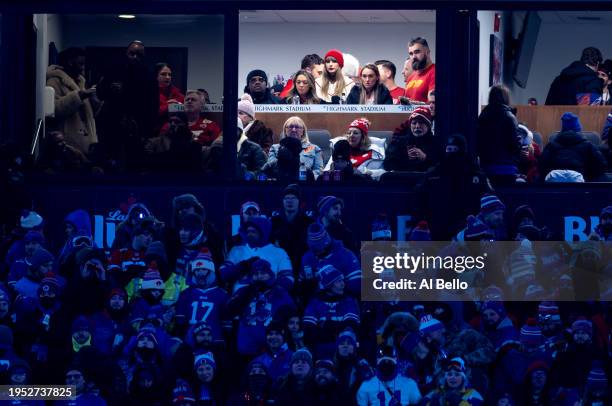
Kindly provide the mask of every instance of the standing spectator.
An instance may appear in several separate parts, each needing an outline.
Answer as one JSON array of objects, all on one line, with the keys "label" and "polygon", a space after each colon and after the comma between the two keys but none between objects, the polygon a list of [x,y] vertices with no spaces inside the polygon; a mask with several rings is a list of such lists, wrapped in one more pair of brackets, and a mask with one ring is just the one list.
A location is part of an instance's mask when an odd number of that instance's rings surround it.
[{"label": "standing spectator", "polygon": [[47,68],[46,79],[46,84],[54,89],[55,99],[55,116],[58,120],[58,128],[64,135],[66,143],[70,146],[75,148],[84,154],[88,154],[90,145],[98,142],[93,109],[91,103],[91,97],[96,94],[96,86],[87,88],[84,75],[85,59],[85,50],[78,48],[68,48],[60,53],[58,58],[59,65],[52,65]]},{"label": "standing spectator", "polygon": [[[481,223],[484,229],[480,231],[480,235],[487,235],[497,241],[506,241],[507,235],[504,220],[505,206],[497,196],[493,195],[484,195],[481,199],[481,205],[480,212],[476,218],[473,218],[473,223],[471,224],[468,217],[468,226],[457,235],[457,240],[462,241],[465,235],[465,241],[468,241],[467,232],[471,225],[474,229],[469,231],[473,232],[476,231],[476,223]],[[474,237],[475,237],[475,234],[470,234]]]},{"label": "standing spectator", "polygon": [[315,298],[311,300],[306,308],[303,319],[306,343],[312,347],[318,358],[331,358],[335,351],[335,343],[339,333],[349,327],[354,331],[358,330],[360,321],[358,304],[355,299],[346,295],[344,277],[342,273],[332,265],[325,265],[319,271],[319,291]]},{"label": "standing spectator", "polygon": [[424,172],[439,162],[442,153],[439,140],[433,134],[431,130],[432,122],[432,118],[431,111],[426,107],[418,107],[411,114],[408,120],[402,123],[400,127],[395,129],[392,138],[385,151],[384,169],[388,171],[413,171]]},{"label": "standing spectator", "polygon": [[89,213],[84,210],[80,209],[72,212],[67,215],[64,220],[64,225],[66,240],[58,256],[58,267],[60,268],[66,263],[68,269],[74,264],[74,254],[79,249],[87,246],[89,247],[93,247],[93,240],[91,222]]},{"label": "standing spectator", "polygon": [[243,126],[243,132],[249,140],[261,147],[267,157],[268,154],[273,142],[274,134],[270,128],[267,128],[263,122],[255,119],[256,115],[253,101],[250,95],[245,93],[242,96],[238,103],[238,117]]},{"label": "standing spectator", "polygon": [[263,70],[257,69],[249,72],[246,79],[247,83],[243,91],[251,96],[254,104],[280,104],[281,100],[276,96],[272,94],[272,90],[268,86],[268,78],[266,73]]},{"label": "standing spectator", "polygon": [[307,231],[309,226],[313,221],[312,217],[308,216],[301,207],[302,201],[302,195],[299,185],[295,184],[290,184],[283,190],[282,197],[282,208],[272,214],[272,241],[286,251],[292,263],[292,267],[295,274],[299,270],[301,263],[301,259],[308,249],[307,240]]},{"label": "standing spectator", "polygon": [[87,316],[91,316],[95,313],[102,311],[110,288],[110,282],[106,272],[107,264],[106,257],[103,250],[99,249],[83,248],[78,253],[76,257],[76,267],[75,272],[69,280],[66,289],[66,297],[64,301],[67,307]]},{"label": "standing spectator", "polygon": [[9,269],[7,283],[9,287],[14,287],[15,283],[27,274],[29,268],[31,268],[34,253],[41,249],[44,250],[43,246],[45,243],[45,238],[40,232],[30,231],[24,236],[22,240],[18,241],[22,247],[21,252],[15,255],[15,260],[8,264],[10,267]]},{"label": "standing spectator", "polygon": [[493,182],[514,183],[516,179],[521,150],[520,136],[518,130],[518,122],[510,106],[510,97],[508,88],[503,85],[494,85],[490,90],[488,104],[482,111],[478,119],[477,142],[477,148],[482,168]]},{"label": "standing spectator", "polygon": [[[323,164],[322,152],[320,147],[310,142],[308,136],[308,130],[303,120],[299,116],[294,116],[287,119],[283,126],[283,132],[281,135],[281,140],[286,137],[298,139],[301,143],[300,162],[300,166],[312,171],[315,178],[319,176],[323,168]],[[280,144],[273,144],[270,150],[267,163],[268,166],[272,165],[278,158],[278,153],[280,148]]]},{"label": "standing spectator", "polygon": [[254,217],[243,224],[241,228],[244,244],[233,247],[230,251],[225,262],[221,268],[221,276],[224,281],[230,285],[237,281],[239,282],[233,287],[235,292],[243,283],[239,281],[250,274],[252,263],[258,259],[263,259],[270,263],[278,284],[288,290],[293,286],[294,280],[290,259],[285,251],[270,242],[271,223],[270,220],[264,217]]},{"label": "standing spectator", "polygon": [[519,338],[519,334],[509,317],[507,317],[505,308],[503,302],[493,301],[484,301],[481,308],[482,326],[482,332],[491,342],[495,351],[502,351],[502,347],[509,344],[516,343]]},{"label": "standing spectator", "polygon": [[340,383],[336,375],[336,369],[333,361],[326,359],[320,359],[315,364],[315,371],[314,375],[316,386],[316,405],[327,406],[347,405],[351,404],[353,398],[351,397],[347,387],[343,387]]},{"label": "standing spectator", "polygon": [[252,263],[250,277],[251,283],[238,289],[232,296],[228,303],[228,310],[231,314],[240,316],[237,334],[238,338],[237,351],[243,355],[253,356],[259,354],[265,346],[266,338],[266,328],[274,319],[279,319],[279,315],[286,314],[296,309],[293,301],[285,289],[276,285],[275,276],[268,261],[260,259]]},{"label": "standing spectator", "polygon": [[355,246],[355,240],[352,232],[342,221],[342,211],[344,208],[344,201],[332,195],[321,197],[317,203],[318,215],[318,220],[327,232],[331,238],[342,242],[346,248],[354,252],[358,252]]},{"label": "standing spectator", "polygon": [[[292,82],[293,84],[284,100],[288,104],[320,104],[321,100],[317,97],[315,79],[312,74],[305,70],[301,70],[296,73]],[[299,102],[296,103],[295,97],[299,97]]]},{"label": "standing spectator", "polygon": [[260,362],[266,369],[273,382],[284,376],[289,372],[291,359],[294,352],[289,348],[285,340],[286,329],[278,321],[272,320],[266,328],[266,351],[262,354],[255,358],[254,362]]},{"label": "standing spectator", "polygon": [[478,406],[483,405],[484,400],[478,391],[468,386],[465,364],[462,358],[457,357],[450,360],[446,367],[442,382],[439,388],[425,396],[422,406],[447,405]]},{"label": "standing spectator", "polygon": [[57,406],[67,405],[74,406],[107,406],[105,400],[95,393],[84,375],[81,367],[76,366],[68,368],[65,377],[65,384],[67,385],[74,386],[76,390],[76,400],[56,400],[52,405]]},{"label": "standing spectator", "polygon": [[393,405],[417,405],[421,400],[421,394],[417,385],[414,380],[398,373],[397,366],[397,357],[393,354],[388,354],[384,353],[379,355],[377,362],[376,375],[362,384],[357,393],[357,402],[358,406],[370,406],[378,404]]},{"label": "standing spectator", "polygon": [[600,365],[596,364],[589,373],[586,384],[582,401],[584,406],[593,406],[610,404],[609,403],[611,399],[609,385],[605,370]]},{"label": "standing spectator", "polygon": [[[146,223],[146,227],[150,227],[155,237],[161,225],[156,219],[144,203],[134,203],[129,206],[124,222],[123,220],[116,228],[115,236],[111,249],[130,248],[132,244],[133,234],[134,230],[142,223]],[[154,224],[148,224],[152,222]],[[153,238],[155,241],[157,238]]]},{"label": "standing spectator", "polygon": [[125,60],[105,73],[97,87],[97,95],[104,103],[98,117],[98,126],[100,142],[104,144],[114,160],[128,159],[137,161],[128,163],[130,168],[136,168],[141,164],[138,160],[142,153],[143,141],[153,136],[154,129],[159,112],[159,87],[155,76],[144,63],[145,49],[144,44],[140,41],[132,41],[127,48]]},{"label": "standing spectator", "polygon": [[373,105],[374,104],[393,104],[393,99],[388,89],[381,81],[380,73],[377,66],[373,64],[366,64],[361,70],[359,86],[354,86],[351,90],[346,101],[349,104]]},{"label": "standing spectator", "polygon": [[[248,139],[248,138],[244,131],[241,119],[238,116],[237,120],[238,126],[238,135],[237,150],[238,157],[237,162],[241,171],[238,171],[243,175],[245,179],[254,179],[257,174],[261,171],[267,160],[266,154],[260,145]],[[218,137],[213,146],[218,143],[218,146],[222,146],[222,137]]]},{"label": "standing spectator", "polygon": [[[449,241],[455,233],[460,230],[469,214],[474,212],[480,207],[480,196],[492,190],[489,181],[476,163],[468,156],[466,139],[459,134],[453,134],[446,140],[445,152],[439,164],[426,173],[423,182],[419,187],[419,211],[430,226],[433,241]],[[452,206],[446,203],[453,200]]]},{"label": "standing spectator", "polygon": [[264,364],[254,359],[246,368],[242,377],[240,392],[231,397],[228,403],[229,406],[251,406],[266,405],[272,402],[272,385],[274,381]]},{"label": "standing spectator", "polygon": [[603,84],[602,80],[598,77],[597,72],[599,66],[602,62],[603,58],[600,50],[594,47],[588,47],[583,50],[580,60],[572,62],[569,66],[562,70],[561,74],[555,78],[550,87],[545,104],[548,105],[571,105],[584,104],[579,102],[579,97],[589,94],[589,102],[585,104],[590,104],[590,100],[593,95],[601,96]]},{"label": "standing spectator", "polygon": [[551,394],[550,369],[548,365],[541,361],[535,361],[529,365],[525,374],[524,383],[519,398],[522,398],[521,405],[530,406],[537,406],[549,404],[551,403]]},{"label": "standing spectator", "polygon": [[49,252],[43,248],[38,248],[31,256],[27,270],[24,276],[17,280],[13,287],[16,294],[26,297],[31,298],[37,297],[37,293],[41,281],[45,275],[53,270],[54,256]]},{"label": "standing spectator", "polygon": [[211,352],[196,356],[194,366],[196,382],[195,387],[195,396],[197,400],[197,404],[214,406],[215,405],[221,404],[220,394],[218,388],[218,380],[216,374],[217,365]]},{"label": "standing spectator", "polygon": [[342,52],[336,49],[332,49],[327,52],[324,58],[325,64],[325,68],[321,77],[316,78],[316,87],[317,96],[322,100],[328,103],[339,103],[342,98],[346,99],[355,83],[343,74],[342,69],[344,66],[344,58]]},{"label": "standing spectator", "polygon": [[603,208],[599,216],[599,223],[595,230],[589,238],[591,239],[605,241],[612,241],[612,206],[608,206]]},{"label": "standing spectator", "polygon": [[[108,268],[110,279],[114,286],[126,287],[131,280],[146,270],[147,265],[144,260],[147,248],[153,240],[152,219],[150,218],[140,222],[133,228],[130,248],[112,249]],[[131,296],[136,292],[127,292]]]},{"label": "standing spectator", "polygon": [[603,86],[601,100],[601,105],[608,105],[612,104],[612,99],[610,96],[610,85],[612,85],[612,60],[607,59],[598,67],[598,75],[603,82]]},{"label": "standing spectator", "polygon": [[177,87],[172,84],[172,71],[170,67],[167,63],[162,62],[156,64],[156,72],[159,91],[159,122],[163,123],[167,120],[169,104],[179,104],[184,102],[185,97]]},{"label": "standing spectator", "polygon": [[409,60],[411,61],[411,66],[413,71],[406,80],[406,90],[405,94],[410,100],[427,103],[428,99],[428,94],[435,89],[435,64],[432,62],[430,50],[426,38],[418,37],[411,40],[408,45]]},{"label": "standing spectator", "polygon": [[[350,160],[354,170],[377,179],[384,173],[383,165],[385,152],[383,147],[373,143],[368,136],[369,127],[371,124],[366,118],[360,118],[351,122],[346,133],[346,138],[350,145]],[[333,156],[326,165],[325,170],[330,170],[333,162]]]},{"label": "standing spectator", "polygon": [[290,371],[278,384],[277,394],[274,405],[279,406],[311,406],[316,404],[315,395],[315,384],[313,376],[313,360],[312,355],[305,347],[295,352],[291,358]]},{"label": "standing spectator", "polygon": [[374,63],[378,68],[382,84],[388,89],[393,100],[393,104],[399,104],[399,97],[405,96],[405,88],[398,86],[395,82],[396,70],[396,66],[391,62],[387,60],[379,60]]},{"label": "standing spectator", "polygon": [[605,158],[599,149],[586,139],[581,133],[582,128],[578,117],[574,113],[567,112],[561,116],[562,126],[561,132],[551,139],[544,149],[540,158],[540,177],[545,178],[551,171],[559,169],[571,170],[579,173],[588,181],[596,180],[603,175],[607,166]]}]

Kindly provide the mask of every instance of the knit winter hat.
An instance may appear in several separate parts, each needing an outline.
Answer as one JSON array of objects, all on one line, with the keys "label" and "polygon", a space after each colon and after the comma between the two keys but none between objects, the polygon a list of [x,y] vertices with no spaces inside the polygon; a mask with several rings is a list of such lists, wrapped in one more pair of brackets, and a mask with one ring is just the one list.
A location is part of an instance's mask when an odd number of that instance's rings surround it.
[{"label": "knit winter hat", "polygon": [[49,292],[50,290],[55,293],[59,293],[59,289],[60,287],[59,282],[55,275],[52,273],[48,273],[43,278],[40,283],[38,290],[40,291]]},{"label": "knit winter hat", "polygon": [[502,289],[497,286],[493,285],[489,286],[483,290],[482,294],[482,298],[485,300],[491,301],[498,300],[502,300],[503,298],[503,293]]},{"label": "knit winter hat", "polygon": [[323,290],[331,287],[335,282],[340,280],[344,278],[343,273],[331,264],[327,264],[320,268],[318,273],[319,281],[319,288]]},{"label": "knit winter hat", "polygon": [[120,287],[116,287],[111,290],[109,294],[109,299],[115,296],[119,296],[120,297],[125,301],[129,300],[128,299],[128,296],[126,290]]},{"label": "knit winter hat", "polygon": [[50,252],[43,248],[39,248],[34,251],[32,256],[28,261],[32,269],[37,270],[41,267],[40,266],[55,260],[54,256]]},{"label": "knit winter hat", "polygon": [[24,243],[33,242],[37,242],[41,245],[45,243],[45,239],[42,233],[41,233],[37,231],[29,231],[25,234],[24,239]]},{"label": "knit winter hat", "polygon": [[184,403],[197,404],[193,393],[188,385],[186,386],[181,386],[174,388],[172,396],[172,400],[173,404],[186,404]]},{"label": "knit winter hat", "polygon": [[348,128],[357,128],[362,132],[362,136],[367,136],[370,124],[370,121],[364,118],[359,118],[351,122]]},{"label": "knit winter hat", "polygon": [[520,333],[520,342],[525,345],[532,346],[538,346],[542,344],[543,338],[542,331],[537,325],[535,319],[529,319],[525,325],[521,328]]},{"label": "knit winter hat", "polygon": [[206,269],[215,272],[215,265],[209,252],[199,252],[195,259],[190,262],[190,268],[192,273],[197,269]]},{"label": "knit winter hat", "polygon": [[325,216],[332,206],[337,205],[335,204],[340,204],[343,209],[344,207],[344,201],[332,195],[324,196],[320,198],[317,204],[319,215],[321,217]]},{"label": "knit winter hat", "polygon": [[528,377],[533,373],[538,370],[543,370],[547,373],[549,372],[550,368],[547,363],[542,360],[536,360],[529,365],[525,373],[525,377]]},{"label": "knit winter hat", "polygon": [[572,323],[571,329],[572,333],[573,334],[579,331],[581,331],[586,332],[591,337],[593,333],[592,324],[591,322],[585,319],[578,319]]},{"label": "knit winter hat", "polygon": [[322,224],[316,222],[311,224],[308,228],[308,233],[307,242],[308,246],[312,251],[317,252],[321,252],[332,243],[332,240],[328,233]]},{"label": "knit winter hat", "polygon": [[186,194],[179,195],[173,198],[173,207],[177,210],[185,209],[191,207],[197,208],[203,212],[204,208],[203,206],[193,194],[188,193]]},{"label": "knit winter hat", "polygon": [[268,82],[268,78],[266,73],[262,70],[260,69],[257,69],[253,70],[248,73],[246,81],[247,81],[247,86],[252,78],[257,76],[261,77],[265,80],[266,84]]},{"label": "knit winter hat", "polygon": [[143,290],[165,290],[164,282],[161,278],[159,271],[150,267],[144,274],[143,277],[140,289]]},{"label": "knit winter hat", "polygon": [[200,354],[195,357],[194,362],[194,368],[197,369],[202,363],[206,363],[210,365],[216,370],[216,363],[213,355],[210,351],[206,353]]},{"label": "knit winter hat", "polygon": [[431,112],[431,111],[428,107],[424,106],[420,106],[415,109],[411,114],[409,118],[409,123],[416,118],[418,118],[422,119],[426,122],[428,126],[431,126],[433,118]]},{"label": "knit winter hat", "polygon": [[246,94],[244,94],[241,98],[238,103],[238,109],[237,107],[238,112],[242,112],[247,114],[248,115],[253,119],[255,119],[255,106],[250,95]]},{"label": "knit winter hat", "polygon": [[519,124],[518,126],[518,130],[519,134],[521,137],[521,144],[524,146],[528,146],[532,144],[533,142],[534,137],[532,131],[529,130],[525,125]]},{"label": "knit winter hat", "polygon": [[201,332],[208,330],[208,331],[212,331],[212,329],[210,325],[208,323],[204,322],[198,322],[198,323],[194,325],[194,327],[192,331],[194,337],[200,333]]},{"label": "knit winter hat", "polygon": [[[531,283],[526,289],[524,295],[524,300],[533,301],[537,301],[541,300],[546,293],[545,289],[541,285],[536,283]],[[527,266],[521,267],[519,265],[519,272],[522,273],[522,270],[533,269]],[[530,278],[532,276],[526,275]]]},{"label": "knit winter hat", "polygon": [[289,184],[283,191],[282,196],[283,198],[287,196],[287,195],[291,195],[296,196],[298,200],[302,200],[301,190],[298,184]]},{"label": "knit winter hat", "polygon": [[489,238],[493,238],[494,236],[487,226],[479,219],[477,217],[470,215],[467,219],[467,226],[464,233],[464,239],[467,241],[477,241],[483,239]]},{"label": "knit winter hat", "polygon": [[323,59],[325,60],[329,57],[333,57],[338,63],[340,66],[340,68],[344,67],[344,57],[341,51],[340,51],[336,49],[330,49],[325,55]]},{"label": "knit winter hat", "polygon": [[28,230],[37,227],[41,226],[43,222],[43,218],[39,214],[34,211],[25,210],[20,218],[20,226],[24,229]]},{"label": "knit winter hat", "polygon": [[501,319],[502,319],[506,316],[506,312],[502,301],[484,301],[481,307],[481,313],[483,313],[487,310],[491,310],[498,314]]},{"label": "knit winter hat", "polygon": [[308,349],[304,348],[300,348],[293,354],[290,361],[290,366],[294,363],[299,360],[302,360],[309,364],[309,365],[312,369],[313,363],[313,358],[311,353]]},{"label": "knit winter hat", "polygon": [[392,234],[391,227],[388,221],[386,214],[378,214],[372,223],[372,241],[381,240],[389,240],[392,238]]},{"label": "knit winter hat", "polygon": [[545,321],[560,322],[561,320],[560,315],[559,308],[554,302],[548,301],[542,301],[538,307],[538,319],[540,322]]},{"label": "knit winter hat", "polygon": [[422,335],[430,334],[440,330],[444,329],[444,325],[438,320],[432,317],[431,315],[427,314],[422,317],[420,321],[419,331],[420,331]]},{"label": "knit winter hat", "polygon": [[168,262],[166,251],[164,244],[160,241],[154,241],[149,244],[145,253],[145,258],[153,257],[156,259],[161,259],[164,263]]},{"label": "knit winter hat", "polygon": [[343,331],[339,334],[337,339],[336,341],[336,345],[339,345],[340,342],[344,340],[348,340],[350,341],[352,345],[356,347],[358,342],[357,339],[356,335],[352,329],[348,328],[347,329]]},{"label": "knit winter hat", "polygon": [[431,236],[428,224],[426,221],[420,221],[412,230],[408,239],[410,241],[431,241]]},{"label": "knit winter hat", "polygon": [[92,328],[90,321],[84,316],[78,316],[73,322],[71,326],[71,334],[74,334],[78,332],[85,331],[91,334]]},{"label": "knit winter hat", "polygon": [[520,223],[524,218],[530,218],[534,224],[536,219],[534,213],[530,206],[526,205],[522,205],[518,207],[517,207],[513,215],[513,220],[515,227],[518,227]]},{"label": "knit winter hat", "polygon": [[256,202],[252,201],[248,201],[244,203],[243,203],[240,209],[240,214],[243,215],[249,208],[253,208],[259,213],[261,213],[261,211],[260,207]]},{"label": "knit winter hat", "polygon": [[333,374],[335,374],[335,365],[333,361],[329,359],[320,359],[315,362],[314,368],[317,369],[326,369],[332,373]]},{"label": "knit winter hat", "polygon": [[3,350],[7,350],[12,348],[13,346],[13,334],[12,330],[8,326],[2,325],[0,325],[0,349]]},{"label": "knit winter hat", "polygon": [[96,259],[102,263],[102,264],[106,264],[107,260],[105,253],[102,249],[98,249],[86,247],[81,249],[76,253],[75,258],[77,265],[81,265],[85,264],[88,260]]},{"label": "knit winter hat", "polygon": [[192,231],[199,231],[203,230],[203,219],[199,214],[195,213],[189,213],[182,216],[179,220],[179,227]]},{"label": "knit winter hat", "polygon": [[486,195],[481,198],[481,209],[480,213],[484,215],[492,213],[498,210],[505,210],[505,206],[497,196],[493,195]]},{"label": "knit winter hat", "polygon": [[154,332],[147,328],[142,328],[137,335],[137,340],[135,341],[138,341],[142,338],[146,337],[154,343],[157,348],[158,344],[158,341],[156,336]]},{"label": "knit winter hat", "polygon": [[446,367],[446,371],[456,371],[465,374],[466,370],[465,363],[463,359],[459,357],[456,357],[451,359],[448,363]]},{"label": "knit winter hat", "polygon": [[360,63],[358,59],[354,55],[347,53],[342,54],[344,62],[342,68],[342,72],[345,77],[355,77],[359,76],[360,72]]},{"label": "knit winter hat", "polygon": [[583,130],[582,129],[579,117],[574,114],[570,112],[567,112],[562,115],[561,120],[562,127],[561,132],[569,131],[579,132]]},{"label": "knit winter hat", "polygon": [[590,371],[587,378],[587,387],[592,390],[605,390],[608,386],[608,380],[605,372],[602,366],[599,362],[594,362]]},{"label": "knit winter hat", "polygon": [[262,259],[258,259],[252,263],[251,268],[251,274],[262,271],[268,274],[273,278],[275,275],[272,269],[270,262],[266,260]]}]

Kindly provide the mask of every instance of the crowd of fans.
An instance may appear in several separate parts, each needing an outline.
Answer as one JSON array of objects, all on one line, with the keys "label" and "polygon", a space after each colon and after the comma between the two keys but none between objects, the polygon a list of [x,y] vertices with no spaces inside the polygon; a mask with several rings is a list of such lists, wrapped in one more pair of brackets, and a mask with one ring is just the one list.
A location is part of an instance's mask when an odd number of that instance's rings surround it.
[{"label": "crowd of fans", "polygon": [[[3,384],[74,384],[78,398],[71,405],[360,405],[606,405],[611,401],[609,389],[612,313],[608,302],[554,302],[572,289],[572,276],[584,268],[609,273],[611,253],[605,242],[612,241],[612,206],[605,207],[587,245],[554,243],[552,251],[533,253],[531,242],[554,239],[528,206],[517,207],[511,215],[496,195],[483,194],[470,178],[469,197],[457,198],[455,209],[434,220],[436,208],[426,204],[410,234],[409,241],[442,240],[444,234],[455,234],[453,246],[461,254],[460,241],[518,241],[517,249],[502,267],[488,267],[470,302],[405,302],[390,298],[383,302],[361,302],[362,269],[357,240],[391,241],[394,234],[385,215],[375,216],[371,236],[356,237],[343,221],[344,202],[333,195],[319,197],[313,215],[298,185],[288,185],[279,197],[279,210],[266,212],[257,202],[247,201],[241,206],[239,233],[224,237],[210,220],[221,213],[209,213],[193,194],[175,196],[169,218],[156,217],[143,202],[131,202],[109,248],[95,246],[90,215],[86,210],[75,210],[64,217],[64,235],[50,233],[42,216],[33,210],[24,211],[12,232],[3,239],[0,296],[0,378]],[[437,176],[426,183],[424,197],[441,187]],[[502,286],[491,285],[487,276],[504,271]],[[543,302],[528,300],[547,288],[555,289]],[[608,301],[612,290],[604,277],[601,298]],[[465,149],[465,140],[456,136],[449,145]],[[504,301],[511,291],[526,301]]]}]

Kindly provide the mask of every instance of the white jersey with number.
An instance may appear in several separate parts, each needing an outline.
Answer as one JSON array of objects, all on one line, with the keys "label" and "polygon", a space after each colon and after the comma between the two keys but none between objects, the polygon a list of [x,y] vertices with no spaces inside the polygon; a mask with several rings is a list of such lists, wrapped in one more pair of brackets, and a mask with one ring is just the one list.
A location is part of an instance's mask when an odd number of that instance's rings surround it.
[{"label": "white jersey with number", "polygon": [[[387,382],[383,382],[376,376],[367,381],[362,384],[357,393],[357,402],[359,406],[400,406],[415,405],[419,403],[421,399],[421,394],[416,383],[413,379],[403,376],[398,375],[392,380]],[[393,401],[394,397],[397,400]],[[396,401],[399,400],[399,405]]]}]

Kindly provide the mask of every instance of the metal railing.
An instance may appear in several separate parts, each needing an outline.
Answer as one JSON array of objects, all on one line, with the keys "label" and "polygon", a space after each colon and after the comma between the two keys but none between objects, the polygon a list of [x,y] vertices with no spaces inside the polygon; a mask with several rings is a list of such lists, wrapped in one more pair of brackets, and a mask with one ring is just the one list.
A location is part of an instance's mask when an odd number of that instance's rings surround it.
[{"label": "metal railing", "polygon": [[41,135],[41,131],[43,127],[43,119],[38,119],[37,121],[36,128],[33,139],[30,152],[30,155],[33,156],[35,155],[36,148],[39,142]]}]

